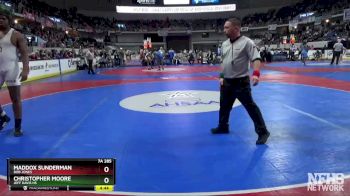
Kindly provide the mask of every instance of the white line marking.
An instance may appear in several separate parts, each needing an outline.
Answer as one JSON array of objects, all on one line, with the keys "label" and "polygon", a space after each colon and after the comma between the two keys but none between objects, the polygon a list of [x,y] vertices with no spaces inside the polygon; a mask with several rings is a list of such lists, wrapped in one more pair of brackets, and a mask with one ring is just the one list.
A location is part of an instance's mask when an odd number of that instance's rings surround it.
[{"label": "white line marking", "polygon": [[337,125],[333,123],[321,118],[309,113],[303,111],[295,108],[291,106],[284,104],[282,104],[282,106],[298,113],[302,114],[311,118],[320,122],[322,122],[335,128],[347,131],[349,130],[345,128]]},{"label": "white line marking", "polygon": [[[106,84],[108,85],[94,86],[90,87],[86,87],[74,89],[61,91],[57,91],[52,93],[49,93],[41,95],[30,97],[31,98],[22,99],[22,102],[25,101],[34,99],[43,97],[48,96],[49,96],[62,93],[77,91],[82,90],[95,89],[93,88],[108,87],[118,85],[122,85],[120,84]],[[5,106],[13,104],[11,103],[6,103],[8,104],[4,104],[1,106]],[[134,83],[129,83],[132,84]]]},{"label": "white line marking", "polygon": [[55,145],[48,150],[44,153],[43,153],[42,157],[47,157],[55,150],[61,146],[63,142],[65,142],[68,137],[87,119],[93,112],[107,100],[107,98],[104,98],[99,102],[87,113],[76,123],[75,123],[73,127],[68,130],[55,144]]},{"label": "white line marking", "polygon": [[276,83],[274,84],[278,83],[277,84],[279,83],[284,84],[295,85],[306,86],[311,87],[322,88],[332,90],[345,92],[349,93],[350,91],[339,89],[326,87],[314,85],[306,84],[302,84],[292,83],[281,81],[261,81],[264,83]]}]

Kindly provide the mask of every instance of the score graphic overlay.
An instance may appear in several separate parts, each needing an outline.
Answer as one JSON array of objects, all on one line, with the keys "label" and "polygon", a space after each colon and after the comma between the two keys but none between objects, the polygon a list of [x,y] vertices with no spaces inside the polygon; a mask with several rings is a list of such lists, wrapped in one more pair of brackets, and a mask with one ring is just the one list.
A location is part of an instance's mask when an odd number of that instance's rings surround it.
[{"label": "score graphic overlay", "polygon": [[72,190],[91,191],[113,191],[115,182],[115,159],[109,158],[102,158],[100,159],[7,159],[7,183],[9,186],[9,190],[14,191],[57,191],[61,190],[66,191]]}]

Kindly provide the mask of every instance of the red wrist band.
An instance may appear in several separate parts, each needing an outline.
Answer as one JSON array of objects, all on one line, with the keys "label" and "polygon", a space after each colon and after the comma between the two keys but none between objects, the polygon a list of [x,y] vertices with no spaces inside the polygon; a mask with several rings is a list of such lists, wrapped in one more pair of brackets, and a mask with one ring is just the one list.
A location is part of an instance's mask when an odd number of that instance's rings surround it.
[{"label": "red wrist band", "polygon": [[260,75],[260,71],[258,70],[254,70],[253,74],[251,75],[258,77],[259,79]]}]

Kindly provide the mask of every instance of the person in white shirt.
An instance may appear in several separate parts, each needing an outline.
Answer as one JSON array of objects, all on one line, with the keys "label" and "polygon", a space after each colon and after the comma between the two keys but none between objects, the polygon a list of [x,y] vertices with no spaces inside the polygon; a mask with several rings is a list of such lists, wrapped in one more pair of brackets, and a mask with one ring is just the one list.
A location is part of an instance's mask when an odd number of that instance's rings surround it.
[{"label": "person in white shirt", "polygon": [[91,48],[86,52],[86,56],[88,63],[88,74],[93,73],[91,74],[95,74],[93,67],[94,55],[94,50],[95,49]]}]

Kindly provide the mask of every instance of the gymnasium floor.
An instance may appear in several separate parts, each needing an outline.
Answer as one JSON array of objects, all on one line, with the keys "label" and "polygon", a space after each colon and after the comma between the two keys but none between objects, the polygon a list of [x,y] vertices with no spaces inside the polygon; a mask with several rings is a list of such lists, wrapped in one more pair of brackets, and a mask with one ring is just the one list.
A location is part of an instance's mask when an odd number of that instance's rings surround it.
[{"label": "gymnasium floor", "polygon": [[[138,194],[153,195],[162,195],[174,193],[185,195],[213,195],[228,194],[251,195],[350,195],[350,61],[338,66],[329,66],[327,62],[309,62],[305,68],[300,62],[285,62],[265,65],[262,70],[261,83],[256,87],[252,87],[253,96],[262,112],[271,135],[266,145],[256,146],[255,142],[257,138],[252,122],[242,105],[237,100],[231,113],[230,122],[230,135],[212,135],[209,129],[218,125],[219,94],[217,77],[219,66],[167,66],[165,72],[152,71],[139,67],[129,67],[99,70],[98,75],[88,75],[86,71],[80,71],[62,76],[25,84],[22,89],[24,137],[16,138],[12,135],[13,120],[0,134],[0,195],[21,195],[21,192],[8,192],[6,182],[6,158],[116,158],[117,162],[115,194],[120,195]],[[347,177],[344,184],[345,192],[311,192],[306,189],[309,174],[314,172],[331,173],[343,173]],[[12,117],[12,111],[7,90],[1,90],[0,100],[8,114]],[[88,193],[70,192],[64,194],[85,195]],[[63,192],[50,193],[46,192],[42,195],[59,195]],[[26,195],[37,195],[37,193],[26,192]]]}]

